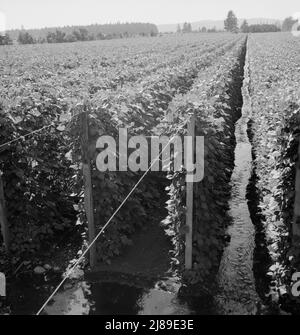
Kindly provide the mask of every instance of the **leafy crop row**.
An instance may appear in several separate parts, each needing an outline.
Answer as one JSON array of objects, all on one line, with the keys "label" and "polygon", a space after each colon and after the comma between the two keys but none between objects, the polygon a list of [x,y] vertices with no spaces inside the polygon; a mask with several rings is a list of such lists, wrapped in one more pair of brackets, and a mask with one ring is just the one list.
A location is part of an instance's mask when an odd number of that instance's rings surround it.
[{"label": "leafy crop row", "polygon": [[[193,238],[193,270],[186,272],[185,277],[190,284],[202,284],[202,290],[209,280],[213,278],[216,273],[224,246],[224,239],[226,227],[229,222],[227,211],[230,188],[229,184],[233,167],[234,129],[234,124],[239,117],[242,103],[241,96],[241,91],[245,53],[245,40],[241,39],[231,51],[220,57],[216,63],[199,74],[192,89],[185,95],[176,97],[170,106],[170,110],[178,117],[175,123],[182,125],[181,134],[186,134],[186,123],[191,115],[196,115],[196,136],[205,136],[205,164],[204,181],[194,185],[194,215]],[[169,215],[165,223],[176,247],[174,257],[179,268],[183,272],[184,264],[184,245],[183,241],[185,216],[185,172],[169,175],[172,182],[169,190],[170,198],[168,205]]]},{"label": "leafy crop row", "polygon": [[268,299],[272,302],[279,303],[286,308],[289,301],[289,289],[291,285],[291,275],[299,266],[300,256],[298,247],[291,249],[293,213],[295,194],[295,185],[296,163],[298,159],[299,132],[300,128],[299,119],[300,105],[298,83],[300,79],[299,74],[299,56],[300,46],[299,41],[290,34],[273,35],[268,39],[263,39],[263,36],[251,37],[249,50],[251,90],[253,117],[252,127],[255,162],[255,172],[257,180],[257,189],[259,197],[258,206],[262,228],[269,257],[269,265],[268,274],[270,285]]},{"label": "leafy crop row", "polygon": [[[50,247],[62,233],[74,228],[77,216],[81,213],[82,191],[82,179],[80,167],[80,135],[79,118],[73,115],[80,113],[87,108],[90,113],[90,138],[94,139],[101,134],[114,134],[119,126],[128,126],[130,134],[143,133],[151,133],[151,129],[158,125],[175,94],[188,92],[199,70],[209,65],[228,50],[235,43],[236,37],[225,35],[201,40],[169,39],[130,41],[126,44],[121,41],[79,44],[72,46],[37,46],[4,48],[0,58],[1,75],[0,99],[0,142],[4,143],[46,126],[53,125],[30,137],[13,143],[1,151],[1,162],[8,213],[8,219],[12,235],[11,251],[16,255],[24,257],[31,256],[37,250]],[[105,244],[99,247],[102,260],[108,260],[112,256],[119,253],[122,246],[130,243],[128,237],[134,228],[134,224],[140,225],[147,222],[145,209],[155,205],[159,195],[155,186],[151,187],[152,180],[148,179],[126,206],[122,215],[117,220],[118,224],[105,234]],[[93,177],[95,196],[94,194],[97,226],[102,225],[135,183],[138,175],[130,174],[100,174],[94,169]],[[137,87],[132,86],[131,78],[149,76],[151,72],[151,80],[144,77]],[[204,53],[208,44],[211,52]],[[169,45],[171,52],[164,51]],[[68,128],[61,125],[64,120]],[[188,50],[188,56],[184,55]]]},{"label": "leafy crop row", "polygon": [[[154,82],[149,81],[143,92],[129,92],[119,97],[107,97],[105,101],[105,110],[100,107],[94,109],[95,120],[100,121],[99,125],[95,126],[95,130],[99,129],[100,124],[104,124],[102,115],[110,115],[105,123],[107,125],[103,133],[117,136],[117,128],[122,127],[127,127],[129,135],[157,135],[167,131],[168,127],[164,121],[169,105],[176,94],[184,94],[191,88],[199,72],[216,61],[218,62],[218,57],[227,52],[237,42],[233,42],[200,58],[192,58],[182,64],[180,69],[172,70],[162,78],[156,78]],[[111,257],[120,253],[122,247],[130,242],[130,236],[137,226],[145,224],[149,221],[148,209],[159,207],[163,189],[160,189],[150,175],[138,188],[135,193],[116,217],[113,223],[98,245],[101,260],[107,260]],[[97,221],[100,227],[108,220],[113,211],[129,192],[137,181],[141,173],[107,173],[103,178],[103,174],[94,169],[94,177],[93,181],[96,201],[95,205],[98,216]],[[178,123],[173,131],[174,135],[181,128],[182,124]],[[97,106],[97,96],[91,101]]]}]

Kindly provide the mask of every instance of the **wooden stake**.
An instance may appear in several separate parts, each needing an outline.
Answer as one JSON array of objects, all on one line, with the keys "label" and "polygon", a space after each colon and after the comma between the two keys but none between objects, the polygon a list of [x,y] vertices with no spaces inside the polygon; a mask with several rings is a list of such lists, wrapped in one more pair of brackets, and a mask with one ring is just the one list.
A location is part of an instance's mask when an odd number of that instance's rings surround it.
[{"label": "wooden stake", "polygon": [[[187,182],[186,189],[186,226],[187,226],[185,246],[185,268],[188,270],[192,269],[192,259],[193,237],[193,198],[194,182]],[[188,130],[187,135],[192,137],[192,148],[185,148],[185,150],[189,150],[193,153],[192,157],[194,160],[195,140],[195,118],[193,114],[188,125]]]},{"label": "wooden stake", "polygon": [[296,171],[295,192],[295,197],[294,212],[293,233],[294,246],[296,247],[298,246],[299,248],[300,236],[300,144],[299,142],[298,153],[298,161],[296,167]]},{"label": "wooden stake", "polygon": [[[81,114],[81,120],[82,136],[81,140],[82,154],[83,174],[84,188],[84,203],[86,216],[88,224],[89,244],[91,244],[95,237],[94,212],[93,206],[92,185],[91,164],[89,156],[89,143],[88,120],[88,112],[86,111]],[[90,261],[90,265],[92,269],[95,266],[96,262],[96,245],[93,245],[89,251]]]},{"label": "wooden stake", "polygon": [[9,252],[10,237],[9,236],[9,229],[6,214],[6,209],[4,191],[2,177],[2,172],[0,172],[0,222],[3,239],[4,245],[7,252]]}]

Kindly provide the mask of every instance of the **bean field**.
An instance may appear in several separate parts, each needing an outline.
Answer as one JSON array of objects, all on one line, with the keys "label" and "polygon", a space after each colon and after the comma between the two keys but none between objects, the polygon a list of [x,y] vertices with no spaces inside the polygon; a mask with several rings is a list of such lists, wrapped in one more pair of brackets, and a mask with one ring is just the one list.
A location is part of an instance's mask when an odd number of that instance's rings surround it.
[{"label": "bean field", "polygon": [[[107,40],[61,44],[6,46],[0,47],[0,209],[1,229],[0,270],[8,276],[8,297],[2,308],[12,314],[36,314],[61,280],[65,278],[64,284],[42,312],[48,314],[153,314],[299,314],[299,301],[291,293],[293,275],[300,268],[299,185],[298,165],[300,124],[300,39],[288,33],[246,34],[213,33],[165,34],[155,37]],[[187,195],[186,170],[176,171],[163,167],[160,172],[124,171],[98,171],[96,163],[98,153],[97,141],[100,136],[119,137],[119,128],[126,128],[129,136],[186,136],[192,119],[195,124],[195,135],[204,137],[204,179],[192,185],[192,232],[186,227]],[[192,268],[185,267],[186,236],[192,234]],[[85,253],[91,241],[91,215],[97,240],[89,251],[95,255],[95,266]],[[86,196],[87,179],[82,166],[88,162],[90,169],[90,200]],[[87,200],[93,211],[87,214]],[[86,135],[83,126],[84,119],[86,123]]]}]

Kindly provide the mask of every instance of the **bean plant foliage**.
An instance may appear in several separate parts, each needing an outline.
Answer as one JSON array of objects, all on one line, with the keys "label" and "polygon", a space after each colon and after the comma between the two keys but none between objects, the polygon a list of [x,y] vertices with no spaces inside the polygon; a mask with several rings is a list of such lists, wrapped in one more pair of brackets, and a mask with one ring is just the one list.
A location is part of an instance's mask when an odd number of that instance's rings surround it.
[{"label": "bean plant foliage", "polygon": [[299,313],[299,300],[291,295],[292,275],[300,269],[299,262],[300,257],[299,250],[299,242],[293,240],[292,230],[294,219],[296,165],[298,161],[299,131],[300,127],[299,120],[299,90],[294,83],[299,81],[299,73],[293,70],[298,66],[299,47],[295,47],[294,41],[281,36],[280,38],[268,41],[263,41],[264,49],[251,38],[250,52],[251,90],[253,117],[253,144],[255,159],[255,171],[257,178],[257,186],[259,197],[258,207],[261,214],[261,225],[265,240],[269,262],[267,272],[267,288],[262,296],[265,302],[290,312]]},{"label": "bean plant foliage", "polygon": [[230,221],[227,213],[230,190],[229,184],[233,167],[234,125],[240,114],[241,98],[241,89],[243,69],[243,63],[245,48],[244,41],[240,41],[231,51],[219,60],[218,64],[210,67],[205,71],[199,74],[192,89],[184,96],[180,96],[172,102],[170,109],[178,118],[175,123],[182,124],[178,134],[187,135],[187,122],[193,114],[196,119],[196,135],[205,137],[204,180],[194,185],[194,209],[193,240],[193,270],[184,272],[184,239],[186,231],[185,223],[186,205],[186,195],[185,170],[169,175],[172,185],[168,188],[170,199],[167,203],[169,214],[164,222],[175,246],[173,263],[184,275],[186,283],[190,285],[201,284],[197,294],[202,294],[211,288],[209,284],[214,280],[219,264],[225,243],[224,239],[226,228]]},{"label": "bean plant foliage", "polygon": [[[199,209],[200,201],[195,202],[196,213],[194,271],[186,275],[189,281],[195,283],[209,274],[220,256],[225,227],[224,222],[226,198],[229,193],[228,183],[232,165],[232,151],[230,147],[234,117],[229,116],[235,104],[231,90],[234,85],[232,79],[239,64],[239,57],[243,39],[231,36],[222,40],[210,41],[210,50],[206,53],[200,48],[192,48],[188,58],[179,54],[167,69],[157,67],[145,82],[140,74],[136,77],[137,87],[132,86],[133,76],[128,72],[127,82],[110,87],[95,86],[99,78],[92,71],[108,71],[106,66],[98,66],[95,59],[91,68],[82,55],[75,56],[72,68],[61,67],[58,63],[43,59],[39,67],[47,67],[46,72],[31,66],[31,72],[42,73],[41,86],[37,77],[28,72],[22,78],[26,83],[26,89],[16,88],[13,99],[3,99],[0,117],[0,144],[21,137],[25,137],[6,146],[0,153],[8,220],[12,236],[11,252],[21,258],[31,257],[36,251],[51,247],[65,232],[72,231],[77,223],[86,227],[86,219],[84,214],[81,140],[82,136],[81,113],[88,113],[89,133],[89,157],[91,161],[95,222],[98,233],[142,176],[142,172],[99,172],[96,167],[96,141],[100,135],[110,135],[117,139],[119,127],[127,127],[129,135],[184,135],[189,116],[195,112],[197,116],[197,131],[211,139],[206,144],[209,160],[206,167],[206,180],[194,189],[199,199],[204,199]],[[164,173],[149,173],[114,218],[97,243],[99,261],[110,263],[112,258],[122,253],[124,248],[132,244],[132,236],[137,229],[158,221],[152,213],[154,209],[162,206],[161,201],[166,192],[156,177],[166,177]],[[183,244],[185,213],[185,198],[184,171],[169,176],[169,200],[166,205],[169,215],[165,222],[165,230],[174,242],[173,262],[183,270]],[[166,122],[166,114],[174,109],[178,116],[177,122],[171,125]],[[215,170],[219,153],[225,161]],[[42,131],[27,137],[26,134],[44,127]],[[57,79],[58,93],[50,87]],[[59,54],[68,64],[72,61]],[[58,77],[53,78],[53,73],[58,73]],[[118,61],[112,61],[115,67]],[[108,79],[112,74],[106,73]],[[203,220],[203,212],[207,213]]]},{"label": "bean plant foliage", "polygon": [[[182,120],[172,127],[166,121],[165,117],[170,104],[175,97],[187,93],[192,86],[200,69],[211,65],[215,60],[216,52],[205,57],[190,61],[182,66],[180,70],[176,72],[171,71],[159,81],[150,82],[145,90],[138,92],[129,90],[126,94],[115,97],[109,96],[102,97],[100,106],[96,107],[99,103],[99,96],[95,96],[93,100],[94,109],[92,115],[93,128],[94,144],[97,137],[104,134],[117,138],[118,129],[126,127],[129,136],[140,135],[161,135],[168,134],[172,136],[178,134],[186,124],[186,120]],[[156,173],[149,173],[114,218],[109,228],[99,240],[98,247],[98,253],[100,261],[110,263],[112,257],[120,254],[123,248],[131,244],[131,237],[137,229],[147,224],[156,223],[156,218],[148,215],[152,210],[161,206],[161,200],[165,192],[157,182],[155,177]],[[93,162],[93,177],[95,209],[95,214],[98,230],[103,226],[129,193],[142,176],[141,172],[136,173],[128,172],[114,172],[100,173],[95,166],[95,159],[98,151],[94,151]],[[219,55],[223,55],[234,46],[236,42],[232,42],[216,51]]]},{"label": "bean plant foliage", "polygon": [[[50,243],[55,234],[72,227],[74,221],[76,217],[76,213],[73,207],[74,201],[72,197],[74,185],[74,171],[72,167],[72,163],[66,156],[70,146],[70,137],[59,130],[59,116],[67,110],[67,105],[61,100],[56,97],[44,97],[37,94],[21,98],[12,108],[1,106],[0,116],[1,138],[2,143],[24,136],[19,140],[1,149],[1,169],[3,176],[7,210],[7,216],[12,235],[10,248],[13,254],[24,255],[32,253],[40,249],[45,241]],[[27,137],[26,135],[45,126],[50,126],[39,132]]]}]

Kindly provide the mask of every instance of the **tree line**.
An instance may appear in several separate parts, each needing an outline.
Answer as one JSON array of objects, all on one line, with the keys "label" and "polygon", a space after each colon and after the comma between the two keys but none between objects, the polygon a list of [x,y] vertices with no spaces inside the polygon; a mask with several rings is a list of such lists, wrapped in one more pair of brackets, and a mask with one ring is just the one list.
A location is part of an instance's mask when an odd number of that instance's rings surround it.
[{"label": "tree line", "polygon": [[[224,21],[224,25],[225,31],[236,33],[240,32],[245,33],[255,33],[274,32],[278,32],[282,31],[284,32],[291,31],[298,22],[298,20],[296,20],[291,17],[286,18],[283,22],[281,26],[280,25],[264,23],[260,24],[253,24],[249,25],[248,21],[245,19],[239,28],[238,19],[234,12],[231,9],[228,13],[226,20]],[[188,33],[193,32],[191,23],[184,23],[182,27],[178,23],[177,29],[177,33]],[[198,28],[198,32],[206,33],[209,32],[217,32],[216,28],[207,29],[206,27]],[[297,28],[300,30],[300,27]]]},{"label": "tree line", "polygon": [[54,28],[48,28],[32,30],[17,30],[11,31],[9,35],[7,33],[5,38],[0,39],[0,45],[12,44],[13,39],[20,44],[51,43],[62,43],[82,41],[101,40],[119,38],[126,38],[136,36],[156,36],[158,33],[158,29],[156,25],[148,23],[117,23],[113,24],[99,25],[97,24],[84,27],[64,27],[60,29]]},{"label": "tree line", "polygon": [[[239,28],[238,24],[238,20],[236,16],[232,10],[228,13],[226,20],[224,22],[224,26],[226,31],[235,33],[239,32],[248,33],[258,33],[271,32],[290,31],[293,29],[294,25],[298,23],[298,20],[293,20],[293,18],[292,17],[286,18],[281,26],[274,24],[269,24],[265,23],[259,24],[255,24],[249,25],[246,19]],[[299,31],[299,26],[298,29]]]},{"label": "tree line", "polygon": [[[134,36],[157,36],[159,32],[156,25],[148,23],[117,23],[113,24],[100,25],[96,24],[84,27],[65,27],[60,29],[50,28],[39,29],[27,31],[23,30],[19,31],[17,30],[13,31],[9,34],[0,34],[0,45],[12,45],[14,39],[20,44],[51,43],[64,43],[82,41],[101,40],[119,38],[126,38]],[[246,19],[239,28],[238,19],[234,12],[230,10],[224,23],[224,27],[226,31],[234,33],[242,32],[247,33],[277,32],[281,31],[286,32],[296,28],[293,27],[299,22],[291,17],[286,18],[283,22],[281,26],[274,24],[255,24],[249,25]],[[182,26],[178,24],[177,29],[177,33],[189,33],[193,32],[191,23],[185,22]],[[217,32],[217,28],[210,28],[202,27],[196,32],[209,33]],[[300,30],[300,25],[297,29]]]},{"label": "tree line", "polygon": [[199,28],[198,31],[193,31],[191,23],[185,22],[181,28],[181,26],[179,23],[177,26],[177,33],[189,33],[193,32],[212,33],[217,32],[217,31],[216,27],[215,27],[208,29],[205,27]]}]

